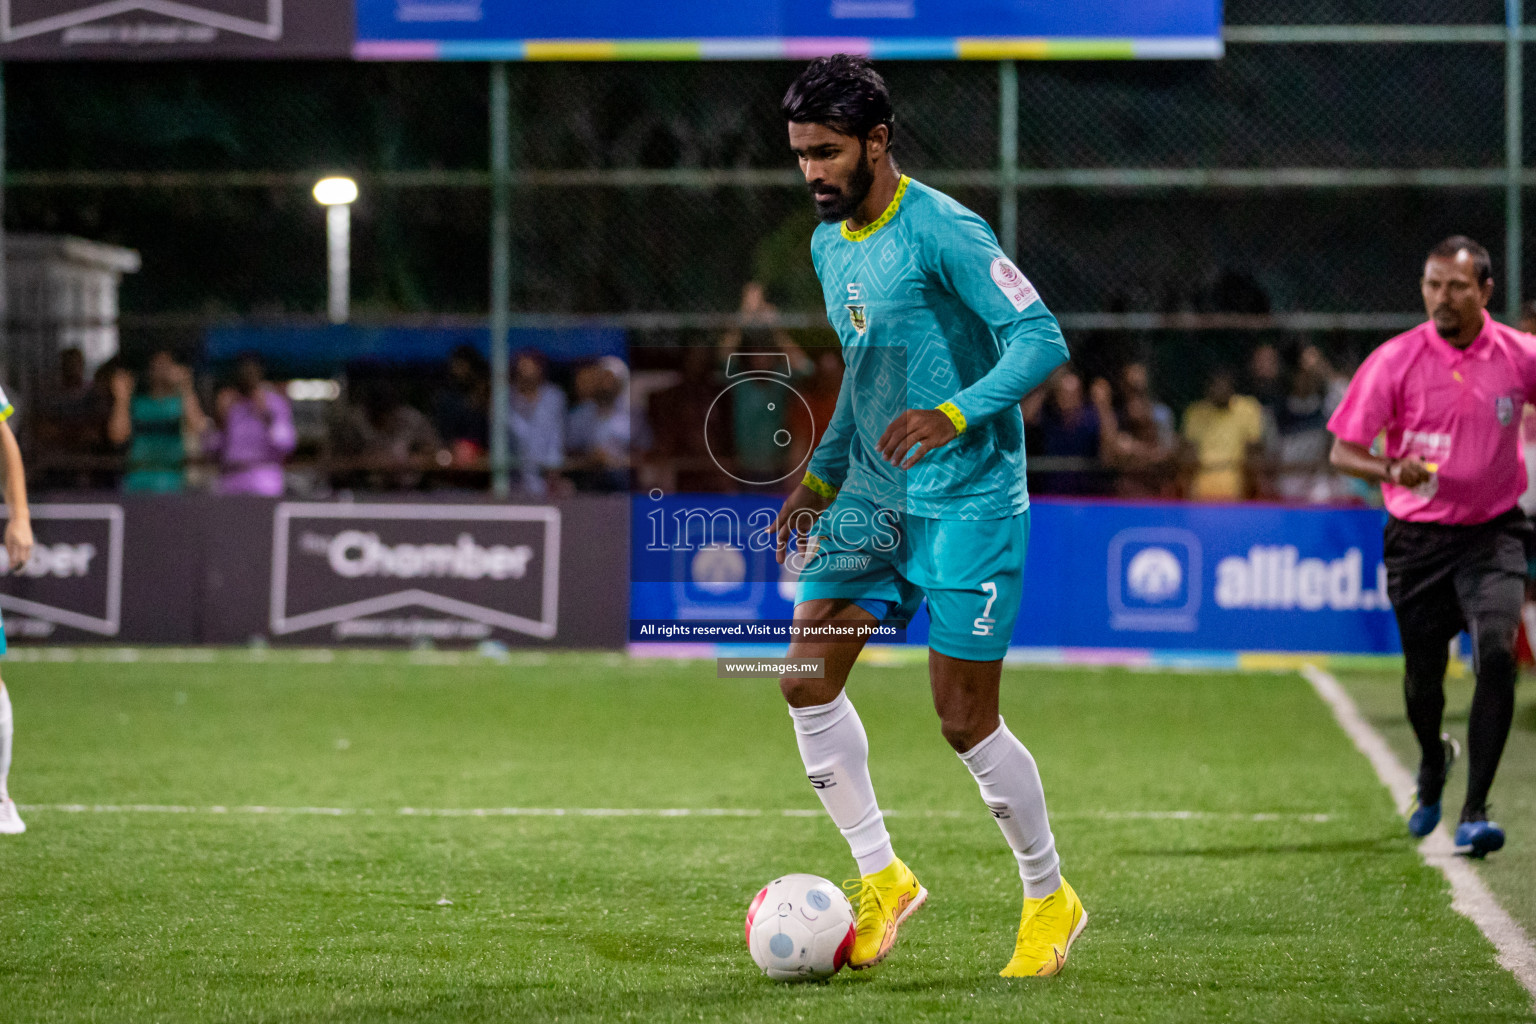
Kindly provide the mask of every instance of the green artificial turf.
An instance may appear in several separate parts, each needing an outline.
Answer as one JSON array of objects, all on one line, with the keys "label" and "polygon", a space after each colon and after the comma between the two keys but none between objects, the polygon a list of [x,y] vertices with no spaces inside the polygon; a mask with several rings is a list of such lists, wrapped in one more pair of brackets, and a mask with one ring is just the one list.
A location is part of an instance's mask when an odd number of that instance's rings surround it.
[{"label": "green artificial turf", "polygon": [[[1509,838],[1505,849],[1486,858],[1479,866],[1479,872],[1507,910],[1523,925],[1528,934],[1536,935],[1536,682],[1528,677],[1517,686],[1515,720],[1490,797],[1490,817],[1505,827]],[[1417,772],[1419,751],[1405,717],[1400,672],[1378,672],[1344,672],[1338,676],[1376,729],[1386,737],[1404,765]],[[1465,794],[1467,721],[1473,685],[1470,674],[1463,672],[1447,680],[1445,726],[1463,745],[1463,759],[1454,767],[1443,801],[1445,819],[1453,829]]]},{"label": "green artificial turf", "polygon": [[[1011,950],[1021,896],[1013,861],[965,770],[939,736],[921,668],[860,668],[850,689],[871,735],[873,774],[898,848],[933,893],[884,965],[811,987],[768,982],[746,956],[741,918],[755,890],[780,873],[805,870],[840,880],[854,869],[836,829],[816,811],[782,703],[771,680],[716,681],[713,664],[629,661],[612,655],[562,655],[474,665],[417,664],[405,656],[308,664],[296,656],[187,663],[11,663],[4,668],[18,720],[13,788],[31,831],[0,839],[0,1019],[7,1021],[1206,1021],[1532,1021],[1530,1001],[1469,922],[1452,912],[1443,879],[1420,863],[1384,790],[1303,680],[1291,677],[1008,669],[1003,713],[1041,763],[1066,875],[1083,896],[1091,921],[1061,978],[1033,983],[995,977]],[[525,815],[434,816],[400,809],[736,809],[742,816]],[[253,813],[249,806],[351,813]],[[67,811],[74,804],[149,809]]]}]

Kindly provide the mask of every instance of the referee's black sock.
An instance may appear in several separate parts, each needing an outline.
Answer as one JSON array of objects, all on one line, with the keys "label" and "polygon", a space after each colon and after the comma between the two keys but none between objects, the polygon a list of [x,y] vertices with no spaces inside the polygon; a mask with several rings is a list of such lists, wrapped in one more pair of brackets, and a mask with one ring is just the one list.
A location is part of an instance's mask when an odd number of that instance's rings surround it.
[{"label": "referee's black sock", "polygon": [[1407,715],[1421,749],[1421,762],[1418,777],[1419,800],[1423,804],[1432,804],[1440,801],[1445,771],[1444,752],[1440,738],[1445,699],[1443,683],[1448,661],[1448,643],[1444,640],[1435,641],[1415,636],[1403,635],[1405,662],[1404,691]]},{"label": "referee's black sock", "polygon": [[1477,680],[1470,711],[1468,731],[1468,782],[1466,799],[1461,816],[1461,821],[1474,820],[1486,816],[1487,799],[1512,724],[1517,666],[1513,648],[1514,624],[1499,621],[1480,623],[1476,656]]}]

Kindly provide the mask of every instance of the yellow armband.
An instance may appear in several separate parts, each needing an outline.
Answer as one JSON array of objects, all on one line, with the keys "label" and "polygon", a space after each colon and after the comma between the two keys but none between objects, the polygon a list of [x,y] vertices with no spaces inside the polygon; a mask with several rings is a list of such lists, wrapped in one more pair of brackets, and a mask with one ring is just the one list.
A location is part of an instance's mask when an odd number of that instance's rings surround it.
[{"label": "yellow armband", "polygon": [[829,500],[835,499],[839,490],[808,471],[802,479],[803,485],[815,493]]},{"label": "yellow armband", "polygon": [[945,402],[935,409],[944,414],[951,422],[955,428],[957,435],[965,433],[967,421],[965,416],[953,402]]}]

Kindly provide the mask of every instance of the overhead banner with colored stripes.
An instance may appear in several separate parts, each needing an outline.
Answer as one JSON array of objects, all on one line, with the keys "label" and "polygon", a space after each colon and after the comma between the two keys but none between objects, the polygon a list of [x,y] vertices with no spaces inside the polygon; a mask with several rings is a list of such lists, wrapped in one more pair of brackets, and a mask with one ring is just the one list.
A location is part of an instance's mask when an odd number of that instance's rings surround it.
[{"label": "overhead banner with colored stripes", "polygon": [[838,52],[860,53],[883,59],[1208,59],[1222,56],[1220,0],[778,0],[670,0],[666,3],[634,3],[629,0],[568,0],[562,3],[525,3],[508,0],[358,0],[356,58],[386,60],[660,60],[801,59]]}]

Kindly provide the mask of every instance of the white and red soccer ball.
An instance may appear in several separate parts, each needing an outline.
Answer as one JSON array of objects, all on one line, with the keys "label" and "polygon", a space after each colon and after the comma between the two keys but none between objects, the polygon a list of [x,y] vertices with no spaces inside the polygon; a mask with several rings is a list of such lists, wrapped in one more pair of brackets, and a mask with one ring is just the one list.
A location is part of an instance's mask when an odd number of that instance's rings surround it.
[{"label": "white and red soccer ball", "polygon": [[748,907],[745,924],[747,944],[753,960],[771,978],[782,981],[810,981],[828,979],[846,964],[855,938],[855,917],[850,903],[839,888],[827,879],[799,872],[776,879],[760,891]]}]

